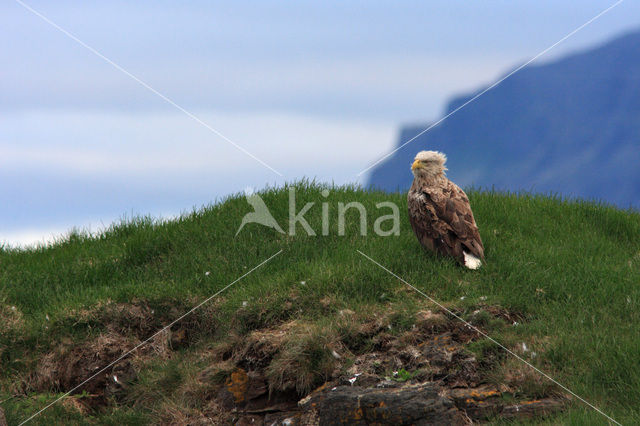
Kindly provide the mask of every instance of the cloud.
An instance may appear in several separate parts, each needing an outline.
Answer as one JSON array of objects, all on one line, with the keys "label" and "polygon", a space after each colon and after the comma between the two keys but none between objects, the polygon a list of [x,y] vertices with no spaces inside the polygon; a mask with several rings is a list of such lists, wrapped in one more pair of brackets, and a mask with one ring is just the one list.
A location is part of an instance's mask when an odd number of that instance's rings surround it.
[{"label": "cloud", "polygon": [[[163,216],[177,214],[192,207],[210,203],[230,193],[238,193],[248,186],[259,188],[285,181],[269,170],[179,111],[138,113],[116,112],[44,111],[4,113],[0,118],[0,198],[7,201],[0,213],[0,239],[13,242],[32,241],[31,235],[41,237],[67,229],[73,224],[102,223],[108,224],[125,214]],[[255,113],[233,114],[210,111],[195,111],[200,117],[262,160],[284,173],[287,181],[305,177],[339,183],[356,181],[356,172],[391,148],[395,140],[396,127],[394,123],[321,118],[279,113]]]},{"label": "cloud", "polygon": [[[140,176],[160,173],[189,174],[212,171],[221,176],[231,176],[251,170],[263,171],[263,166],[227,142],[181,112],[150,112],[146,113],[59,111],[33,111],[3,114],[0,118],[0,165],[3,169],[58,170],[70,174],[110,175],[121,174]],[[256,156],[291,177],[303,172],[307,174],[326,173],[344,168],[352,171],[388,150],[394,142],[395,124],[387,122],[344,120],[279,113],[251,113],[235,114],[206,111],[195,111],[201,119]]]},{"label": "cloud", "polygon": [[[140,67],[121,61],[122,66],[179,104],[187,108],[208,109],[240,112],[255,111],[285,111],[336,118],[343,117],[400,121],[417,118],[425,120],[436,117],[446,99],[454,92],[474,89],[498,76],[505,68],[521,58],[508,55],[467,55],[460,57],[439,54],[433,55],[427,51],[417,55],[403,54],[373,55],[365,57],[327,58],[290,57],[279,60],[272,58],[189,58],[178,61],[163,58]],[[21,66],[14,65],[24,60],[11,58],[13,65],[5,68],[0,83],[0,109],[7,111],[38,108],[57,109],[94,109],[128,111],[170,110],[175,108],[108,64],[75,51],[75,57],[44,64],[38,57]],[[47,73],[40,72],[46,66]]]},{"label": "cloud", "polygon": [[[428,5],[413,3],[391,9],[377,2],[362,10],[335,2],[328,5],[301,2],[295,5],[222,4],[156,5],[142,3],[108,4],[33,3],[43,13],[93,47],[180,104],[192,108],[243,112],[252,111],[286,111],[309,115],[407,121],[436,119],[447,97],[478,88],[506,70],[539,52],[596,13],[606,1],[588,1],[579,11],[569,2],[542,3],[530,1],[498,6],[471,4],[463,8],[443,1]],[[38,108],[141,110],[171,109],[166,103],[96,56],[16,4],[0,5],[0,60],[4,65],[0,82],[0,109],[7,111]],[[637,21],[629,9],[626,14],[616,13],[553,50],[554,55],[610,35]],[[628,3],[620,8],[636,7]]]}]

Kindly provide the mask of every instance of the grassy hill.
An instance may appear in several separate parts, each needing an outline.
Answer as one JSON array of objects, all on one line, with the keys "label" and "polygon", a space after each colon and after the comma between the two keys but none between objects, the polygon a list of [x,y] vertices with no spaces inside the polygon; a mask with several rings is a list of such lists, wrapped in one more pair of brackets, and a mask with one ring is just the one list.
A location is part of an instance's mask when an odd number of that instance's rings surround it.
[{"label": "grassy hill", "polygon": [[[64,367],[83,371],[82,359],[89,358],[105,364],[277,253],[283,251],[172,328],[168,346],[154,338],[151,347],[136,352],[127,363],[135,373],[127,383],[107,391],[88,385],[82,392],[51,408],[32,421],[36,424],[79,422],[106,424],[176,422],[195,419],[212,406],[212,392],[255,353],[235,356],[260,333],[271,331],[269,343],[280,338],[277,352],[262,363],[270,391],[288,391],[303,395],[331,378],[337,368],[352,368],[354,358],[379,344],[361,328],[375,317],[391,340],[415,329],[417,313],[439,308],[360,254],[359,250],[473,323],[621,423],[640,424],[640,214],[606,206],[539,196],[470,192],[470,198],[486,249],[487,264],[479,271],[466,271],[450,260],[436,257],[422,250],[411,231],[406,214],[406,196],[345,187],[329,188],[305,182],[295,184],[298,212],[307,201],[316,203],[305,216],[318,236],[309,236],[299,227],[294,237],[251,223],[235,236],[243,215],[252,210],[242,195],[236,196],[165,222],[144,218],[123,221],[95,238],[76,231],[47,248],[0,250],[0,401],[10,425],[21,422],[78,382],[63,377]],[[538,378],[486,339],[478,338],[466,345],[496,382],[511,382],[516,371],[523,377],[515,396],[534,398],[563,391]],[[602,415],[573,398],[562,412],[544,421],[551,423],[608,424]],[[381,237],[372,232],[375,217],[389,212],[375,208],[382,201],[392,201],[401,208],[400,236]],[[368,236],[360,236],[356,211],[348,212],[345,236],[338,235],[337,202],[362,202],[368,213]],[[261,196],[283,228],[289,210],[287,187],[261,191]],[[322,201],[329,204],[329,235],[321,236]],[[509,313],[507,322],[476,314],[484,309],[494,313],[497,307]],[[400,372],[408,381],[420,372],[409,369]]]}]

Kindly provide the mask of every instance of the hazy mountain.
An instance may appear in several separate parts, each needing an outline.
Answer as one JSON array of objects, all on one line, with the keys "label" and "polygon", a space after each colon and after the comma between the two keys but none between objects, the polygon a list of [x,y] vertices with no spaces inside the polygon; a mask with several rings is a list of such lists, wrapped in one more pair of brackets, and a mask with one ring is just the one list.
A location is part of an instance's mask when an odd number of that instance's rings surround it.
[{"label": "hazy mountain", "polygon": [[[409,167],[416,152],[425,149],[441,150],[448,155],[449,177],[463,186],[543,192],[556,192],[566,196],[601,199],[625,207],[640,207],[640,31],[618,38],[599,47],[541,65],[526,67],[393,155],[373,169],[368,182],[373,186],[387,190],[407,189],[412,179]],[[425,125],[407,126],[401,129],[398,146],[425,129]],[[447,113],[474,96],[477,92],[451,100],[447,108]]]}]

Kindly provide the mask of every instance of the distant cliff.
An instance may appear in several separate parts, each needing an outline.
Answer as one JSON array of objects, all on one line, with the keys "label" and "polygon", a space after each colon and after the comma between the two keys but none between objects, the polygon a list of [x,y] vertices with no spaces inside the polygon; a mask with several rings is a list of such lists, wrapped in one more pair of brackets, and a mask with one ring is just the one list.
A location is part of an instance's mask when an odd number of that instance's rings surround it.
[{"label": "distant cliff", "polygon": [[[425,149],[441,150],[448,155],[449,177],[462,186],[558,193],[562,195],[604,200],[622,207],[640,207],[640,31],[625,35],[594,49],[571,55],[548,64],[526,67],[402,149],[372,170],[369,180],[371,186],[391,191],[408,189],[412,179],[409,167],[416,152]],[[402,144],[425,128],[426,124],[401,128],[398,145]],[[479,92],[452,99],[447,108],[448,113]]]}]

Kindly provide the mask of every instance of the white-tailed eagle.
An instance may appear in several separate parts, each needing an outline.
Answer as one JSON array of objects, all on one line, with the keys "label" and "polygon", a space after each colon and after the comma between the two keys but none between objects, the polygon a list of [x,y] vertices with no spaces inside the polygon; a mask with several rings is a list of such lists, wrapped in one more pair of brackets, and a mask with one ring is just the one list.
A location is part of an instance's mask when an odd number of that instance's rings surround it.
[{"label": "white-tailed eagle", "polygon": [[413,183],[408,194],[408,206],[410,223],[421,245],[434,252],[453,257],[461,264],[471,269],[478,269],[484,259],[484,247],[470,205],[468,198],[464,191],[445,176],[445,168],[446,157],[443,153],[435,151],[421,151],[416,156],[411,168],[414,178]]}]

